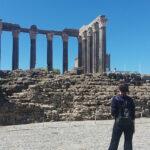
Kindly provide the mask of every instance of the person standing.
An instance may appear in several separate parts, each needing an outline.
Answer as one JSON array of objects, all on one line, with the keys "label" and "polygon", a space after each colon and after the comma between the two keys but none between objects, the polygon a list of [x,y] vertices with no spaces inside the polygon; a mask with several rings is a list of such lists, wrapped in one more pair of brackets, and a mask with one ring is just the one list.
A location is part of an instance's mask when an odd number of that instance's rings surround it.
[{"label": "person standing", "polygon": [[123,132],[124,134],[124,139],[125,137],[124,146],[124,150],[132,150],[132,142],[133,134],[135,131],[135,105],[133,99],[126,94],[130,91],[127,84],[122,84],[120,85],[119,86],[119,93],[118,95],[113,97],[112,99],[111,106],[111,113],[112,115],[115,119],[114,125],[113,127],[112,136],[109,148],[108,150],[117,150],[118,148],[120,138]]}]

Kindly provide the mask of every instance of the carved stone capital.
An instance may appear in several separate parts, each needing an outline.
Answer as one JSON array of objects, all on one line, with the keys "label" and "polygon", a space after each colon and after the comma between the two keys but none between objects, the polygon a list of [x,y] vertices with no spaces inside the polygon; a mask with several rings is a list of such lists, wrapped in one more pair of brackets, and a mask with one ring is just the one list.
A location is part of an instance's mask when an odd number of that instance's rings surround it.
[{"label": "carved stone capital", "polygon": [[105,27],[106,26],[107,18],[106,20],[105,16],[101,16],[98,21],[99,24],[99,28]]},{"label": "carved stone capital", "polygon": [[13,29],[12,34],[14,38],[18,38],[20,31],[21,30],[14,30]]},{"label": "carved stone capital", "polygon": [[82,37],[80,36],[78,36],[78,42],[81,43],[82,41]]},{"label": "carved stone capital", "polygon": [[90,28],[92,27],[88,28],[87,32],[87,36],[92,36],[92,28]]},{"label": "carved stone capital", "polygon": [[68,42],[68,34],[64,33],[62,33],[62,37],[63,41]]},{"label": "carved stone capital", "polygon": [[32,30],[29,31],[30,37],[32,39],[36,39],[36,33],[37,35],[36,31]]},{"label": "carved stone capital", "polygon": [[94,23],[92,26],[92,31],[95,32],[99,31],[99,24],[98,23]]},{"label": "carved stone capital", "polygon": [[87,37],[87,33],[88,32],[84,31],[81,36],[82,36],[82,40],[85,40]]},{"label": "carved stone capital", "polygon": [[49,33],[47,33],[46,36],[48,40],[52,40],[53,39],[53,35],[55,35],[51,32]]}]

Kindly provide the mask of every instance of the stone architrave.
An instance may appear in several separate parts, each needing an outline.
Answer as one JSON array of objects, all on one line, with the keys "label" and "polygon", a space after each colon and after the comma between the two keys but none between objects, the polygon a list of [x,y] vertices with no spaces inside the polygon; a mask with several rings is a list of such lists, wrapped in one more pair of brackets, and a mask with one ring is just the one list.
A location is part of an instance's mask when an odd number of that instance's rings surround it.
[{"label": "stone architrave", "polygon": [[30,32],[30,43],[31,41],[30,50],[30,69],[34,69],[36,64],[36,37],[37,31],[32,29],[31,27],[29,34]]},{"label": "stone architrave", "polygon": [[66,33],[62,33],[63,47],[63,73],[67,71],[68,71],[68,35]]},{"label": "stone architrave", "polygon": [[78,67],[82,67],[82,37],[80,36],[78,36]]},{"label": "stone architrave", "polygon": [[106,20],[105,16],[101,16],[99,20],[98,19],[99,27],[99,44],[100,42],[99,47],[99,72],[101,73],[106,72],[106,26],[107,18]]},{"label": "stone architrave", "polygon": [[14,30],[12,31],[13,39],[13,44],[12,59],[12,70],[15,70],[19,68],[19,36],[20,30]]},{"label": "stone architrave", "polygon": [[87,56],[86,54],[87,60],[87,73],[92,73],[92,41],[93,43],[92,38],[92,28],[90,27],[87,31]]},{"label": "stone architrave", "polygon": [[47,67],[48,71],[52,71],[53,69],[53,33],[51,32],[52,33],[48,33],[46,34],[47,40]]},{"label": "stone architrave", "polygon": [[82,60],[83,72],[86,73],[87,71],[87,33],[88,32],[84,31],[81,36],[82,36]]}]

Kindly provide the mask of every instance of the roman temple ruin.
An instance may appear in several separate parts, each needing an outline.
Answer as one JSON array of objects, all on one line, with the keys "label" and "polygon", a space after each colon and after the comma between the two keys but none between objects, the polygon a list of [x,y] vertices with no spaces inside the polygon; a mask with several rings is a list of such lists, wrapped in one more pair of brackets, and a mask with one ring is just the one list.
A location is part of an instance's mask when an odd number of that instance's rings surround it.
[{"label": "roman temple ruin", "polygon": [[[1,54],[1,44],[2,32],[12,32],[13,43],[12,50],[12,70],[16,70],[19,69],[19,35],[21,32],[24,33],[28,33],[30,38],[30,69],[34,69],[36,65],[36,40],[37,34],[41,34],[45,36],[47,40],[47,69],[50,71],[54,70],[53,69],[53,60],[56,58],[53,58],[53,38],[55,35],[60,36],[62,37],[63,47],[63,67],[62,69],[63,73],[67,71],[68,71],[68,38],[71,37],[76,37],[78,40],[78,55],[76,59],[78,63],[76,67],[81,69],[83,73],[101,73],[105,72],[110,69],[110,54],[106,54],[106,24],[107,20],[105,16],[99,16],[89,24],[84,26],[79,29],[69,29],[67,28],[62,31],[46,30],[39,29],[36,25],[33,25],[29,28],[23,28],[19,26],[21,25],[4,22],[0,19],[0,52]],[[2,56],[0,55],[0,62]]]}]

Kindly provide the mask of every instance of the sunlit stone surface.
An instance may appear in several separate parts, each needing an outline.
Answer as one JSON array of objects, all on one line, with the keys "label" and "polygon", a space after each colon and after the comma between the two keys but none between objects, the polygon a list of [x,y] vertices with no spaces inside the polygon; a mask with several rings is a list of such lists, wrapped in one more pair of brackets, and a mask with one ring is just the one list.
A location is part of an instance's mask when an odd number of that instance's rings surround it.
[{"label": "sunlit stone surface", "polygon": [[[40,123],[24,125],[0,127],[0,150],[107,150],[108,147],[110,142],[111,134],[112,130],[113,120],[108,120],[110,121],[92,121],[70,122],[58,122]],[[134,150],[149,150],[150,140],[150,119],[146,118],[136,119],[136,132],[133,140]],[[123,150],[123,135],[119,146],[119,150]]]}]

